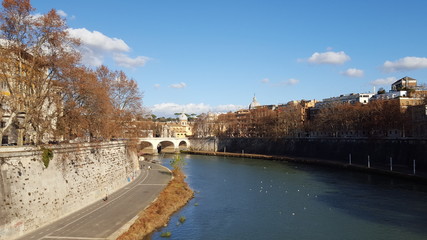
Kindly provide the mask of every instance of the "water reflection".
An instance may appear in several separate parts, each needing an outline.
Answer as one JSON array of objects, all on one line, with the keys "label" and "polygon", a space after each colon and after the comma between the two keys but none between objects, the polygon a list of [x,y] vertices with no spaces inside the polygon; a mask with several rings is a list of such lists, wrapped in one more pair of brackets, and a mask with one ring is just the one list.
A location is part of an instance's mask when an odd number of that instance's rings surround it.
[{"label": "water reflection", "polygon": [[[409,231],[427,235],[427,207],[427,186],[402,179],[393,179],[389,177],[359,173],[324,168],[320,173],[316,173],[313,169],[309,170],[316,180],[327,183],[329,187],[335,189],[335,191],[329,191],[319,195],[319,200],[333,207],[358,218],[378,224],[393,225],[400,228],[405,228]],[[329,179],[331,175],[334,176],[334,180]]]},{"label": "water reflection", "polygon": [[[427,235],[427,192],[425,186],[405,181],[329,168],[252,159],[184,155],[188,164],[184,168],[189,184],[196,192],[195,198],[183,209],[172,217],[170,225],[158,233],[153,234],[152,239],[161,239],[160,232],[167,231],[173,232],[171,239],[424,239]],[[180,216],[185,216],[187,220],[182,225],[178,220]],[[164,159],[163,163],[167,165],[170,159]]]}]

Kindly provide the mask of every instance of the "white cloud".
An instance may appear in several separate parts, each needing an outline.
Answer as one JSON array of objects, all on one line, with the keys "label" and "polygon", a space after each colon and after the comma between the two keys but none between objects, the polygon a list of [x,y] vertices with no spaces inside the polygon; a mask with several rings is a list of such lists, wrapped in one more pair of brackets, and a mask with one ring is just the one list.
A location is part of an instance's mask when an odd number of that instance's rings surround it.
[{"label": "white cloud", "polygon": [[66,13],[62,10],[57,10],[56,13],[60,16],[64,18],[66,18],[68,16],[67,13]]},{"label": "white cloud", "polygon": [[148,57],[140,56],[139,56],[135,58],[130,58],[130,57],[126,55],[121,53],[116,53],[118,54],[114,54],[113,58],[118,65],[123,67],[132,68],[140,67],[144,66],[149,59]]},{"label": "white cloud", "polygon": [[215,107],[212,108],[214,112],[224,112],[235,111],[245,108],[247,108],[247,106],[236,105],[230,104],[226,104],[228,105],[219,105]]},{"label": "white cloud", "polygon": [[156,88],[160,88],[162,86],[159,84],[154,84],[155,89]]},{"label": "white cloud", "polygon": [[240,109],[245,108],[244,106],[234,105],[230,104],[226,105],[211,106],[203,103],[196,104],[192,103],[182,105],[174,103],[162,103],[160,104],[156,104],[152,107],[150,109],[155,116],[173,117],[175,113],[180,112],[184,112],[188,114],[198,114],[210,112],[223,112],[223,113],[231,111],[236,111]]},{"label": "white cloud", "polygon": [[40,13],[36,13],[31,15],[33,19],[38,19],[44,15]]},{"label": "white cloud", "polygon": [[342,51],[338,52],[335,52],[330,51],[326,52],[320,53],[317,52],[313,53],[311,57],[307,59],[308,62],[318,64],[342,64],[351,59],[346,53]]},{"label": "white cloud", "polygon": [[392,72],[409,70],[413,70],[423,68],[427,68],[427,58],[423,57],[404,57],[393,62],[391,61],[386,61],[383,65],[383,67],[384,71],[388,72]]},{"label": "white cloud", "polygon": [[285,85],[295,85],[299,83],[299,80],[298,79],[290,78],[292,79],[288,79],[285,83]]},{"label": "white cloud", "polygon": [[67,30],[72,37],[79,38],[82,42],[82,43],[89,47],[98,49],[106,51],[121,52],[129,52],[130,48],[123,40],[116,38],[111,38],[97,31],[92,32],[84,28],[74,29],[71,28]]},{"label": "white cloud", "polygon": [[268,84],[268,86],[273,87],[290,86],[292,86],[297,84],[301,81],[299,80],[294,78],[290,78],[290,79],[279,82],[272,82],[267,78],[264,79],[260,81],[263,83]]},{"label": "white cloud", "polygon": [[116,64],[123,67],[133,68],[138,67],[144,66],[149,59],[148,57],[140,56],[133,58],[129,57],[126,53],[130,52],[131,48],[121,39],[115,38],[111,38],[97,31],[90,31],[84,28],[77,29],[69,28],[68,31],[71,37],[80,39],[81,43],[79,50],[82,55],[82,63],[93,66],[99,66],[103,64],[105,58],[112,57]]},{"label": "white cloud", "polygon": [[354,68],[350,68],[340,74],[350,77],[363,77],[364,75],[364,71],[359,69]]},{"label": "white cloud", "polygon": [[168,87],[175,88],[179,88],[177,89],[181,88],[185,88],[186,87],[186,83],[182,82],[176,84],[172,84]]},{"label": "white cloud", "polygon": [[273,84],[272,86],[292,86],[298,84],[300,81],[297,79],[291,78],[285,81],[283,81],[277,84]]},{"label": "white cloud", "polygon": [[67,13],[65,11],[61,10],[57,10],[56,13],[63,18],[68,18],[66,19],[74,20],[76,17],[73,15],[69,17]]},{"label": "white cloud", "polygon": [[260,81],[263,83],[269,83],[270,82],[269,78],[265,78]]},{"label": "white cloud", "polygon": [[79,50],[82,56],[82,63],[86,65],[93,66],[97,67],[103,64],[104,58],[105,56],[102,51],[96,51],[88,46],[82,45],[80,47],[79,45]]},{"label": "white cloud", "polygon": [[395,77],[389,77],[387,78],[380,78],[375,80],[371,82],[371,85],[378,86],[390,85],[396,81],[397,81],[397,78]]}]

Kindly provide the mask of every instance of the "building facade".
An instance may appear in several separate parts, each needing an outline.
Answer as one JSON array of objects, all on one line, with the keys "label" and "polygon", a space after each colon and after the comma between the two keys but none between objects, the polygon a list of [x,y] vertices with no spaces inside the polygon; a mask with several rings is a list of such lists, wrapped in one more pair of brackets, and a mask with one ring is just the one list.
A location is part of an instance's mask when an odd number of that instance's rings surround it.
[{"label": "building facade", "polygon": [[192,128],[192,124],[188,121],[188,117],[184,114],[186,113],[180,113],[182,114],[178,117],[178,121],[174,122],[168,122],[163,124],[162,127],[161,133],[161,137],[162,137],[185,138],[193,135]]},{"label": "building facade", "polygon": [[396,91],[411,89],[415,89],[417,86],[417,80],[413,78],[407,77],[407,76],[398,80],[391,85],[391,90]]}]

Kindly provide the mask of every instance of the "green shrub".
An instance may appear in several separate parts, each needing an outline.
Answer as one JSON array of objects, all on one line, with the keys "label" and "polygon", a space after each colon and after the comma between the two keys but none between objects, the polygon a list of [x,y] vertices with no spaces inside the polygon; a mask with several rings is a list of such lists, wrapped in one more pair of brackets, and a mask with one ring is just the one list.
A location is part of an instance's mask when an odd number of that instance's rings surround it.
[{"label": "green shrub", "polygon": [[50,149],[48,149],[43,147],[41,148],[42,152],[42,160],[45,167],[47,168],[51,159],[53,158],[53,151]]},{"label": "green shrub", "polygon": [[166,238],[172,237],[170,236],[172,235],[171,232],[163,232],[163,234],[162,232],[160,236]]},{"label": "green shrub", "polygon": [[176,154],[170,162],[170,163],[174,170],[178,170],[182,169],[183,166],[186,165],[185,159],[183,158],[178,154]]}]

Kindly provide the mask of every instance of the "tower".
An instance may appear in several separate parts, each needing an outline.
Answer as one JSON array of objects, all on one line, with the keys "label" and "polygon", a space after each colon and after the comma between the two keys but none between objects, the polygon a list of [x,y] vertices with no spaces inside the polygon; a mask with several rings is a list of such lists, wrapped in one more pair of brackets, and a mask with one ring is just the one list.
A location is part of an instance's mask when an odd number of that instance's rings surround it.
[{"label": "tower", "polygon": [[257,100],[255,96],[255,93],[252,101],[250,105],[249,104],[249,109],[253,109],[257,107],[261,106],[259,102]]},{"label": "tower", "polygon": [[181,126],[187,126],[188,120],[188,118],[184,112],[179,116],[179,122]]}]

